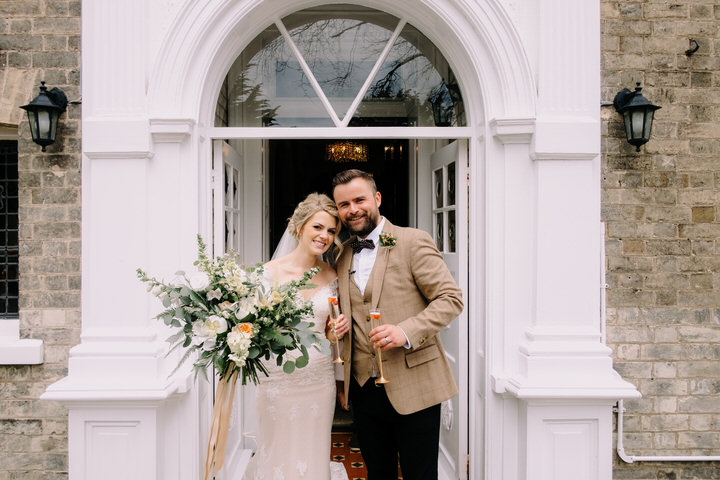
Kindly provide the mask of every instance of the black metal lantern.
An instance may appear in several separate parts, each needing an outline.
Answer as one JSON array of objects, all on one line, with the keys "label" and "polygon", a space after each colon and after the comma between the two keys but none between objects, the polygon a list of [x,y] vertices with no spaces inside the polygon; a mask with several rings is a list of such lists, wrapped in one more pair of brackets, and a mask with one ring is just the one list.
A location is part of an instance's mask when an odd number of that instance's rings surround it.
[{"label": "black metal lantern", "polygon": [[640,152],[640,146],[648,142],[651,134],[652,125],[654,117],[654,111],[660,109],[661,107],[654,105],[641,94],[642,87],[638,81],[634,92],[626,88],[617,93],[614,99],[613,104],[615,108],[623,117],[627,141],[636,147],[636,151]]},{"label": "black metal lantern", "polygon": [[68,102],[65,93],[56,87],[49,91],[42,80],[39,94],[29,104],[19,107],[27,111],[30,128],[33,141],[42,146],[42,151],[46,152],[46,146],[54,143],[57,130],[59,116],[65,111]]}]

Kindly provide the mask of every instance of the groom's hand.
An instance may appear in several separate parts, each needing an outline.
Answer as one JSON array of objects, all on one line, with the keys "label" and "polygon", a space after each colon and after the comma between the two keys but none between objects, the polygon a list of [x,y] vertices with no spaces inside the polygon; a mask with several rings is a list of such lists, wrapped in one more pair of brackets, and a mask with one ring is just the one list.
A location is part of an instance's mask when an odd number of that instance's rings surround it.
[{"label": "groom's hand", "polygon": [[393,348],[405,345],[407,341],[405,334],[401,328],[392,324],[383,324],[371,330],[369,334],[371,342],[372,342],[375,348],[380,349],[384,351]]}]

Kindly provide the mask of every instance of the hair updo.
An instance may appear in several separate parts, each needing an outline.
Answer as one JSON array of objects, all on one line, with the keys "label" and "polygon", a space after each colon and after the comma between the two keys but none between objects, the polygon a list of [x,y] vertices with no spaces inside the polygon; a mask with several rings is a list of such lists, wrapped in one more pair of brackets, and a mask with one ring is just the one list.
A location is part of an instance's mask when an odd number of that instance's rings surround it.
[{"label": "hair updo", "polygon": [[[288,229],[293,237],[297,239],[299,233],[310,218],[319,211],[324,211],[336,219],[336,232],[333,243],[339,249],[341,249],[341,243],[338,236],[341,226],[335,202],[326,195],[318,193],[311,193],[302,201],[296,207],[292,215],[288,220]],[[337,250],[338,255],[340,250]]]}]

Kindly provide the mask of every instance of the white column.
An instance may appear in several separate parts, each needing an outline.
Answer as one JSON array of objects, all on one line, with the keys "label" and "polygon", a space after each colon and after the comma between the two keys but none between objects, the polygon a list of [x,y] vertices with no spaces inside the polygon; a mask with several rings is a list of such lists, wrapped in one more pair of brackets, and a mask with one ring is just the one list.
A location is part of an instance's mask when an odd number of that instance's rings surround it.
[{"label": "white column", "polygon": [[[596,0],[542,0],[539,8],[537,78],[538,91],[537,114],[529,150],[532,166],[524,166],[525,198],[516,202],[531,207],[526,248],[517,246],[530,262],[526,271],[530,279],[521,280],[518,286],[524,291],[531,287],[530,298],[521,302],[529,313],[529,319],[514,318],[516,339],[506,339],[506,345],[516,349],[516,359],[507,360],[508,378],[495,384],[495,393],[504,393],[517,401],[518,479],[567,480],[579,478],[610,480],[611,476],[612,405],[619,399],[640,396],[634,386],[624,381],[612,368],[611,350],[603,344],[601,335],[602,255],[603,247],[600,218],[600,7]],[[506,212],[506,225],[513,225],[516,219]],[[506,293],[515,291],[516,285],[507,284]],[[516,258],[516,252],[507,251],[506,256]],[[519,307],[507,306],[508,313]]]}]

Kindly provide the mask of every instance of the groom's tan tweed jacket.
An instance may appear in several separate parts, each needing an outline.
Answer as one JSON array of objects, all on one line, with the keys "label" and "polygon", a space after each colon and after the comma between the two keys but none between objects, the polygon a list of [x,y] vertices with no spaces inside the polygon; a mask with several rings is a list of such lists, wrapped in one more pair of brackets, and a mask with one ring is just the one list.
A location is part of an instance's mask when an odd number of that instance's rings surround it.
[{"label": "groom's tan tweed jacket", "polygon": [[[377,255],[370,277],[362,305],[353,305],[350,289],[353,250],[346,246],[336,264],[337,268],[341,311],[355,323],[357,311],[380,310],[383,323],[399,325],[409,338],[412,348],[394,348],[382,353],[384,375],[391,380],[385,386],[389,401],[400,414],[413,413],[441,402],[456,395],[458,391],[437,333],[461,313],[463,307],[461,290],[457,286],[430,236],[425,232],[417,229],[397,227],[386,220],[383,231],[391,234],[397,239],[393,247],[377,246]],[[345,394],[349,400],[349,381],[352,369],[352,354],[358,345],[352,335],[360,329],[352,328],[343,341],[354,348],[346,348],[345,377]],[[359,294],[355,292],[356,303],[361,300]]]}]

